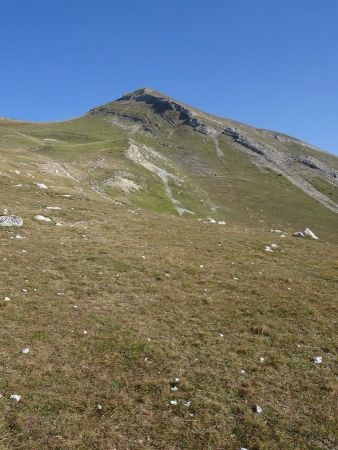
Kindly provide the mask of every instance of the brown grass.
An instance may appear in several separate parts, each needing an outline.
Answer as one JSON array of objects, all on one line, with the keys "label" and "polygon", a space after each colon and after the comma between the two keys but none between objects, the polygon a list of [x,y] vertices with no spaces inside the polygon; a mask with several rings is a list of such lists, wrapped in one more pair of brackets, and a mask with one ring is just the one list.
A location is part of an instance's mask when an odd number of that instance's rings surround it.
[{"label": "brown grass", "polygon": [[[283,240],[264,230],[202,224],[196,221],[142,212],[133,215],[125,208],[92,199],[80,193],[67,200],[51,189],[46,193],[30,189],[17,193],[4,182],[0,188],[4,203],[25,220],[24,228],[12,232],[1,229],[0,298],[11,296],[11,303],[0,302],[1,323],[0,378],[1,408],[1,449],[236,449],[242,446],[251,449],[332,449],[337,447],[335,411],[337,392],[334,373],[335,337],[335,302],[337,295],[337,245],[322,241],[315,242],[288,237]],[[66,224],[62,227],[34,222],[31,218],[45,203],[61,206],[63,211],[48,211]],[[278,239],[281,251],[270,254],[264,253],[264,246]],[[310,359],[317,354],[323,356],[323,365],[314,366]],[[174,377],[180,377],[178,392],[170,392]],[[8,399],[13,393],[23,395],[19,404]],[[254,414],[252,407],[257,404],[263,408],[263,414]],[[9,239],[18,232],[24,236],[24,240]],[[21,349],[30,346],[29,355],[22,355]],[[169,406],[171,399],[178,399],[178,406]]]}]

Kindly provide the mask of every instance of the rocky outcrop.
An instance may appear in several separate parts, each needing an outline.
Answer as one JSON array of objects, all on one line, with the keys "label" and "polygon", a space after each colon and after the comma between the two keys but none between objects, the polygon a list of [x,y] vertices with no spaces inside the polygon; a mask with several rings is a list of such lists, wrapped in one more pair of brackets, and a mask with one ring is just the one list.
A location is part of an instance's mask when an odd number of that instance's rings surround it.
[{"label": "rocky outcrop", "polygon": [[338,181],[338,172],[334,171],[330,169],[322,162],[315,158],[308,155],[307,155],[302,154],[295,157],[295,160],[307,168],[312,169],[319,172],[322,176],[332,182],[337,183]]},{"label": "rocky outcrop", "polygon": [[179,103],[175,101],[168,97],[164,97],[150,90],[146,89],[141,89],[130,94],[126,94],[121,98],[117,101],[130,101],[143,102],[150,106],[154,112],[161,116],[174,125],[178,123],[169,117],[165,114],[173,111],[178,113],[177,121],[182,125],[186,125],[190,126],[194,128],[198,128],[201,122],[195,117],[191,110]]}]

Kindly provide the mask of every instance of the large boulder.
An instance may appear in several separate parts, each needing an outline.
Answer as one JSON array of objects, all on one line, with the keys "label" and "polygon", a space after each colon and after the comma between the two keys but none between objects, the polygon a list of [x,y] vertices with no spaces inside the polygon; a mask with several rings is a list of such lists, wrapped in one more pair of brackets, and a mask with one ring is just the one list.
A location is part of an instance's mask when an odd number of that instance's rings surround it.
[{"label": "large boulder", "polygon": [[7,227],[17,226],[21,226],[23,225],[23,221],[20,217],[13,215],[3,215],[5,216],[0,216],[0,226]]}]

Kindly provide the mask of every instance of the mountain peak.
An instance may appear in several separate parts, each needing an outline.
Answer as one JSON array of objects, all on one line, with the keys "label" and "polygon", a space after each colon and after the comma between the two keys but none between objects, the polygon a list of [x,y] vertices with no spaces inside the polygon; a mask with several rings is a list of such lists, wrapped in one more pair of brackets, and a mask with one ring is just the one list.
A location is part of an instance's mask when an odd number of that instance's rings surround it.
[{"label": "mountain peak", "polygon": [[123,94],[123,96],[122,97],[118,99],[118,101],[125,100],[131,100],[149,97],[165,98],[169,99],[169,96],[168,96],[150,88],[144,87],[143,87],[129,93]]}]

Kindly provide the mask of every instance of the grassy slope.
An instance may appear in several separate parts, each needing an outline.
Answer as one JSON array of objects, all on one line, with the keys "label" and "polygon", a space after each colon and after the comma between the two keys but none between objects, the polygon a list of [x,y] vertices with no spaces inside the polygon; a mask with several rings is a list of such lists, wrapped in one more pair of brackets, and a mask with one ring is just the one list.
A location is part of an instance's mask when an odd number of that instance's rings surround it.
[{"label": "grassy slope", "polygon": [[[236,226],[222,227],[147,212],[131,213],[127,208],[89,197],[89,193],[73,193],[72,198],[60,197],[64,190],[49,189],[46,193],[31,187],[22,187],[19,195],[11,186],[8,179],[2,177],[0,193],[10,210],[22,216],[26,222],[19,232],[25,240],[10,239],[13,233],[0,229],[2,255],[0,297],[11,296],[11,302],[1,304],[1,395],[1,449],[38,449],[112,449],[231,449],[243,446],[252,449],[331,449],[336,446],[335,435],[334,320],[337,268],[331,264],[338,257],[337,248],[324,241],[314,242],[287,237],[283,240],[270,233]],[[61,206],[63,210],[48,214],[66,224],[62,227],[32,222],[33,213],[48,204]],[[264,245],[277,240],[281,250],[270,255],[264,252]],[[176,376],[181,379],[178,393],[170,392],[170,383]],[[323,365],[313,366],[310,359],[315,355],[323,355]],[[20,404],[7,399],[13,393],[23,395]],[[264,409],[262,415],[255,415],[251,409],[257,403]],[[172,398],[180,400],[177,407],[167,405]],[[20,349],[30,346],[31,354],[23,355]],[[190,407],[183,406],[183,400],[191,401]]]},{"label": "grassy slope", "polygon": [[[125,132],[99,118],[88,117],[58,124],[23,124],[1,121],[0,132],[1,167],[0,187],[1,205],[24,219],[24,228],[11,232],[0,228],[0,242],[3,260],[0,277],[1,339],[2,344],[0,390],[2,398],[0,447],[6,449],[192,449],[233,449],[242,446],[252,449],[331,449],[337,446],[335,435],[335,402],[337,387],[334,375],[334,326],[337,275],[336,217],[275,174],[261,172],[250,164],[245,155],[238,155],[225,140],[220,144],[226,158],[221,165],[210,142],[199,140],[182,128],[179,136],[166,137],[169,144],[179,140],[180,148],[162,147],[161,142],[143,134],[137,135],[138,142],[154,146],[191,179],[191,194],[183,193],[182,203],[205,216],[211,212],[199,199],[220,203],[219,217],[227,217],[228,226],[209,225],[167,214],[158,215],[145,210],[130,212],[128,207],[114,205],[92,190],[89,184],[109,176],[113,170],[130,172],[147,186],[147,191],[126,198],[115,190],[112,195],[133,204],[169,213],[172,209],[155,177],[122,157],[128,142]],[[266,229],[284,227],[289,231],[304,225],[310,226],[322,238],[317,242],[291,238],[280,239]],[[41,165],[51,159],[68,165],[81,180],[44,172]],[[192,156],[215,171],[218,175],[202,176],[188,163]],[[34,222],[31,217],[38,213],[46,214],[64,223],[62,227]],[[276,241],[281,249],[272,254],[265,253],[264,246]],[[170,384],[175,376],[181,379],[178,393],[170,392]],[[323,355],[323,364],[315,367],[310,360],[315,355]],[[7,398],[12,394],[22,394],[22,402],[14,403]],[[33,182],[44,182],[50,188],[46,191],[38,190]],[[103,157],[108,166],[94,168],[98,157]],[[264,409],[258,416],[251,411],[256,403]],[[61,211],[46,211],[48,205],[63,207]],[[31,354],[22,355],[21,348],[31,347]],[[178,407],[169,406],[169,401],[178,398]],[[18,231],[25,240],[11,239]],[[190,407],[183,406],[183,400],[191,401]],[[12,302],[1,302],[6,295]]]},{"label": "grassy slope", "polygon": [[[182,127],[172,136],[167,123],[140,103],[134,110],[126,110],[158,124],[158,131],[155,136],[138,132],[130,135],[128,131],[109,123],[108,119],[100,116],[86,116],[69,122],[46,124],[34,124],[3,121],[0,124],[0,145],[5,150],[19,148],[20,156],[27,158],[52,160],[67,164],[72,174],[88,185],[100,185],[107,195],[132,206],[139,206],[162,212],[175,213],[175,209],[165,194],[162,183],[155,175],[125,158],[124,153],[128,145],[129,135],[140,144],[145,144],[155,149],[173,163],[174,173],[184,179],[184,188],[179,188],[172,183],[171,187],[175,198],[179,199],[184,207],[195,212],[197,217],[205,217],[211,215],[210,206],[217,205],[219,209],[215,216],[242,225],[286,228],[290,231],[307,226],[326,238],[337,239],[336,231],[338,224],[337,216],[295,187],[287,180],[270,171],[263,171],[254,166],[246,155],[233,148],[231,141],[225,138],[220,139],[220,145],[225,158],[220,161],[217,156],[214,142],[209,138],[191,132],[190,128]],[[103,180],[110,178],[114,173],[125,173],[130,176],[143,187],[142,191],[127,195],[115,189],[102,186]],[[331,185],[314,179],[313,184],[325,193]],[[119,103],[114,103],[114,108],[123,110],[127,108]],[[105,161],[101,166],[96,164],[99,157]]]},{"label": "grassy slope", "polygon": [[[106,110],[132,115],[152,124],[156,131],[153,135],[136,134],[132,136],[139,142],[143,142],[155,148],[173,162],[180,171],[188,176],[197,190],[191,189],[192,195],[179,197],[184,205],[193,205],[192,209],[202,215],[211,215],[206,207],[208,203],[219,207],[219,217],[245,225],[256,226],[261,223],[269,227],[282,227],[290,230],[307,227],[314,228],[321,234],[337,241],[338,237],[336,232],[338,225],[337,213],[336,215],[304,193],[283,177],[276,175],[273,171],[262,170],[253,165],[248,156],[235,149],[230,138],[220,138],[220,146],[225,158],[221,162],[217,156],[214,140],[197,133],[192,133],[189,127],[179,127],[173,135],[169,123],[142,102],[127,103],[121,102],[113,102],[105,105]],[[267,136],[265,132],[236,122],[225,120],[224,123],[242,130],[256,140],[264,141],[284,152],[296,154],[307,154],[314,156],[333,168],[338,168],[338,159],[324,152],[320,152],[296,143],[281,143]],[[330,185],[334,191],[334,186],[320,180],[309,179],[315,187],[327,195]],[[170,120],[177,120],[177,115],[169,113]],[[205,120],[214,119],[204,114]],[[204,203],[195,200],[203,197]],[[202,170],[208,167],[209,171]]]}]

